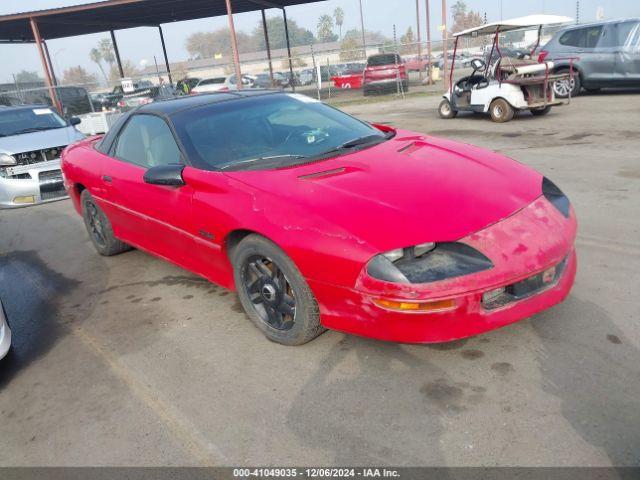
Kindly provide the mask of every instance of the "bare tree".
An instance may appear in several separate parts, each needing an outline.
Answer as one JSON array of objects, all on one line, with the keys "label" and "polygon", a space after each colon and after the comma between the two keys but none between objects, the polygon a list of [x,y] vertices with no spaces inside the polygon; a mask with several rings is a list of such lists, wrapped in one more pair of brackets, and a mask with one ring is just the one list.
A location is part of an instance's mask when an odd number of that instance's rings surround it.
[{"label": "bare tree", "polygon": [[62,80],[62,84],[69,85],[93,85],[97,84],[97,78],[95,74],[87,72],[82,66],[76,66],[68,68],[64,71]]}]

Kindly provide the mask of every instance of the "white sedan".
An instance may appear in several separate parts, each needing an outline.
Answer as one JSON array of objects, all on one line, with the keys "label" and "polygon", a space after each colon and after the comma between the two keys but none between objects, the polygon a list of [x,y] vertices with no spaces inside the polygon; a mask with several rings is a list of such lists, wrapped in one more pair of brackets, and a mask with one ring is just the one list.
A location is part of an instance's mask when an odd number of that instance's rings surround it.
[{"label": "white sedan", "polygon": [[[191,91],[192,94],[205,93],[221,91],[237,90],[236,74],[218,77],[202,79]],[[250,88],[253,82],[249,77],[243,75],[243,87]]]},{"label": "white sedan", "polygon": [[6,314],[1,301],[0,302],[0,359],[6,356],[10,348],[11,344],[11,332],[7,323]]}]

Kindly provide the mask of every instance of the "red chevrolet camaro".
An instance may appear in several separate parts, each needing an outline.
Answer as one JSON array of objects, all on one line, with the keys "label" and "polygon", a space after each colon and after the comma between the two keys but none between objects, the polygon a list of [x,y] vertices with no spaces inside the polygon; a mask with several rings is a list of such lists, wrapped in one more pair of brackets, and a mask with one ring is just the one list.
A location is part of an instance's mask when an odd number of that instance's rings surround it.
[{"label": "red chevrolet camaro", "polygon": [[568,199],[552,182],[530,168],[501,155],[464,144],[379,125],[371,125],[307,97],[294,94],[255,91],[201,95],[149,104],[130,112],[102,138],[91,138],[66,148],[62,160],[65,185],[100,255],[113,255],[134,247],[150,252],[229,289],[236,290],[249,317],[270,340],[289,345],[304,344],[328,328],[380,339],[403,342],[444,342],[485,332],[530,316],[562,301],[569,293],[576,273],[576,217]]}]

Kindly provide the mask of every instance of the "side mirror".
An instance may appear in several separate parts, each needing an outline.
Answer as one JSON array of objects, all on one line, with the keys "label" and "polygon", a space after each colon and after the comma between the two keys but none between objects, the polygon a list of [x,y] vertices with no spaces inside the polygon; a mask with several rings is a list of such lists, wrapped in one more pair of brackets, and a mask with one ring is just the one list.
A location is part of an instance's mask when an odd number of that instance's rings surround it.
[{"label": "side mirror", "polygon": [[149,184],[169,186],[184,186],[185,182],[182,177],[182,172],[184,168],[184,165],[173,164],[171,165],[162,165],[150,168],[145,173],[143,177],[144,182]]},{"label": "side mirror", "polygon": [[81,119],[77,117],[73,116],[75,117],[71,117],[69,120],[70,125],[75,126],[81,123]]}]

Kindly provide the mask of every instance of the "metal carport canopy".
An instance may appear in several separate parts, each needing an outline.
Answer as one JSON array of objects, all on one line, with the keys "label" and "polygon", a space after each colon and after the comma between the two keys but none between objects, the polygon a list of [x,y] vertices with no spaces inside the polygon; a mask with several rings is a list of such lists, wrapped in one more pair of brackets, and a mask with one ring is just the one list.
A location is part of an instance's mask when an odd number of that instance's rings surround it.
[{"label": "metal carport canopy", "polygon": [[[0,43],[34,42],[35,38],[30,25],[30,18],[37,22],[42,39],[48,40],[129,28],[150,26],[155,27],[167,23],[227,15],[226,0],[108,0],[100,2],[0,16]],[[232,0],[231,4],[234,13],[257,11],[267,8],[280,8],[300,4],[315,3],[320,0]]]}]

